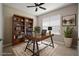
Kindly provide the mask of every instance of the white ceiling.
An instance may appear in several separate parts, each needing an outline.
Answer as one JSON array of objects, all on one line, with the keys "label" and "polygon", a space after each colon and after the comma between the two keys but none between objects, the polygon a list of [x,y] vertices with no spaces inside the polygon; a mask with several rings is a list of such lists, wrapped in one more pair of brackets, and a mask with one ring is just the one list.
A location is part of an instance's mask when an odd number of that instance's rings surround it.
[{"label": "white ceiling", "polygon": [[8,3],[4,4],[14,8],[21,10],[22,10],[28,13],[36,16],[49,12],[57,9],[65,6],[71,4],[69,3],[46,3],[43,5],[41,6],[44,7],[46,8],[46,10],[38,9],[37,13],[36,11],[35,13],[35,8],[34,7],[32,8],[28,8],[25,6],[35,5],[32,3]]}]

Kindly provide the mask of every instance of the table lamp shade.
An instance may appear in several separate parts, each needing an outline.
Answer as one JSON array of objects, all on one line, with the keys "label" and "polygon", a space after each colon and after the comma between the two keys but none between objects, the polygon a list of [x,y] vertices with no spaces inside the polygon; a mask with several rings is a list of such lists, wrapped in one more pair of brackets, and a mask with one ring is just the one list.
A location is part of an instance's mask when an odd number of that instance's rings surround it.
[{"label": "table lamp shade", "polygon": [[52,30],[52,27],[48,27],[48,30]]}]

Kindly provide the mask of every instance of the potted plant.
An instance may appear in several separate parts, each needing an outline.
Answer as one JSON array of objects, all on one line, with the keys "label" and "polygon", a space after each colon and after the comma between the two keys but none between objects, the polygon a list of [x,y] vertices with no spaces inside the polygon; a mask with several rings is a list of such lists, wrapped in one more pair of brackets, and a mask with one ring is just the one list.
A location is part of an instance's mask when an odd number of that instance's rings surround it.
[{"label": "potted plant", "polygon": [[73,28],[71,28],[68,26],[67,26],[64,32],[64,40],[65,44],[67,47],[71,47],[72,41],[72,36]]},{"label": "potted plant", "polygon": [[34,30],[35,34],[40,34],[40,28],[41,27],[37,26],[33,28],[35,29]]}]

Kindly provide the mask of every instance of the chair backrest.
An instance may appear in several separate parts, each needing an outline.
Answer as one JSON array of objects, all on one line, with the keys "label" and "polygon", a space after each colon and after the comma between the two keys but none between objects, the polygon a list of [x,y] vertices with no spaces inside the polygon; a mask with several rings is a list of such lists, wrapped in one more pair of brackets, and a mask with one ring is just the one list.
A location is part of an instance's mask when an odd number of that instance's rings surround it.
[{"label": "chair backrest", "polygon": [[32,30],[32,28],[28,28],[26,31],[26,35],[32,35],[33,28]]},{"label": "chair backrest", "polygon": [[47,30],[43,29],[41,33],[42,35],[46,35]]}]

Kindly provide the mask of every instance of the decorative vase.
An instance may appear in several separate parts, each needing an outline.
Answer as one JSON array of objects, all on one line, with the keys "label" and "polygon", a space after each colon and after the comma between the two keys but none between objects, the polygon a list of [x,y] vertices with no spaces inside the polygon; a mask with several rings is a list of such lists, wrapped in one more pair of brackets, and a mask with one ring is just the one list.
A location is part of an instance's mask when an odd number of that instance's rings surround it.
[{"label": "decorative vase", "polygon": [[64,38],[64,42],[66,47],[71,47],[72,43],[72,38]]}]

